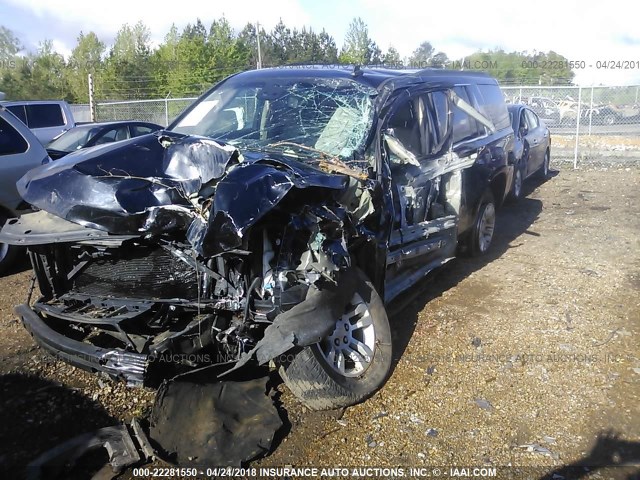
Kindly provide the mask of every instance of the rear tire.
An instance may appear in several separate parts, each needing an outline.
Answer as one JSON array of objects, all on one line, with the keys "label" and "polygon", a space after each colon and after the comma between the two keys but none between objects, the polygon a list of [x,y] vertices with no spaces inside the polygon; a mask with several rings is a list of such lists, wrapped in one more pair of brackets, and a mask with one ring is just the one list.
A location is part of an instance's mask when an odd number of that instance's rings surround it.
[{"label": "rear tire", "polygon": [[390,328],[385,308],[382,301],[372,284],[360,270],[357,270],[359,280],[354,297],[345,310],[345,314],[337,320],[334,332],[320,342],[283,355],[284,360],[279,363],[279,372],[288,388],[307,406],[314,410],[324,410],[350,406],[362,401],[370,396],[381,387],[389,374],[392,361],[392,348]]}]

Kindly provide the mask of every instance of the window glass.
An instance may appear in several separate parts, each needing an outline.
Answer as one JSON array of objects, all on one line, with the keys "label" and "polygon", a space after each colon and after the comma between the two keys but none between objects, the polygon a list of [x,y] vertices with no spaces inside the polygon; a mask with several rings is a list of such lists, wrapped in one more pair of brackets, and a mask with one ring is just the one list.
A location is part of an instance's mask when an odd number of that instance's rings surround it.
[{"label": "window glass", "polygon": [[10,111],[17,117],[26,125],[27,125],[26,115],[24,106],[22,105],[14,105],[6,107]]},{"label": "window glass", "polygon": [[128,137],[127,126],[123,126],[121,127],[113,128],[108,130],[103,134],[95,141],[94,145],[100,145],[113,142],[127,139]]},{"label": "window glass", "polygon": [[155,129],[148,126],[140,125],[134,125],[132,126],[133,136],[135,137],[151,133],[156,130]]},{"label": "window glass", "polygon": [[525,114],[527,119],[528,127],[529,125],[529,130],[531,130],[538,127],[539,123],[539,122],[538,118],[536,114],[530,110],[525,110]]},{"label": "window glass", "polygon": [[510,127],[509,117],[503,95],[500,89],[497,85],[478,85],[478,88],[482,96],[482,100],[480,103],[480,112],[492,121],[497,130],[499,130]]},{"label": "window glass", "polygon": [[83,126],[76,127],[64,133],[51,142],[47,147],[49,149],[67,152],[70,152],[77,149],[82,148],[99,132],[99,129],[91,125]]},{"label": "window glass", "polygon": [[[452,104],[453,143],[456,143],[474,138],[480,134],[479,128],[475,119],[456,106]],[[464,87],[459,86],[454,88],[455,93],[463,100],[469,104],[473,105]]]},{"label": "window glass", "polygon": [[394,135],[400,142],[403,146],[417,157],[423,156],[424,152],[423,145],[424,137],[423,132],[423,117],[419,115],[420,109],[419,98],[416,97],[401,104],[388,121],[388,128],[392,129]]},{"label": "window glass", "polygon": [[440,153],[445,143],[447,130],[449,123],[449,102],[445,91],[434,91],[426,95],[426,102],[429,107],[429,111],[427,116],[428,120],[428,135],[430,140],[426,150],[426,155],[434,155]]},{"label": "window glass", "polygon": [[182,133],[210,136],[242,148],[265,148],[285,151],[298,150],[297,155],[302,159],[311,158],[322,153],[342,158],[346,162],[360,162],[374,122],[374,99],[377,92],[374,88],[348,79],[330,78],[306,78],[270,77],[252,85],[242,78],[230,78],[217,87],[180,117],[169,129]]},{"label": "window glass", "polygon": [[21,134],[7,122],[4,119],[0,118],[0,156],[24,153],[28,148],[28,144]]},{"label": "window glass", "polygon": [[60,126],[66,125],[64,119],[60,105],[56,104],[36,104],[32,105],[26,105],[27,119],[29,128],[42,128]]}]

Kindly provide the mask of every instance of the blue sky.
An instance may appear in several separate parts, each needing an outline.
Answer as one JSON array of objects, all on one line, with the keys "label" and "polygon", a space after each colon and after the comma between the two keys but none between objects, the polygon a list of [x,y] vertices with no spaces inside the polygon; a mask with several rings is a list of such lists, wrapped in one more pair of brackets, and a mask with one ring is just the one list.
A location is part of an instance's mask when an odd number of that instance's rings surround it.
[{"label": "blue sky", "polygon": [[[640,83],[640,32],[635,26],[637,19],[625,0],[609,0],[605,3],[549,0],[522,2],[507,0],[480,2],[476,0],[439,1],[421,0],[249,0],[235,0],[230,2],[189,0],[168,3],[124,0],[95,1],[59,0],[0,0],[0,23],[13,30],[28,49],[36,49],[39,41],[46,38],[52,40],[56,49],[68,56],[80,31],[95,31],[107,45],[112,42],[116,32],[123,23],[135,24],[140,19],[151,29],[153,42],[160,43],[173,21],[180,28],[199,17],[206,24],[223,15],[239,30],[247,21],[258,21],[267,28],[273,27],[281,17],[288,26],[309,26],[318,32],[324,27],[341,46],[347,28],[353,17],[360,16],[369,26],[370,35],[383,50],[392,45],[405,57],[422,41],[427,40],[450,57],[459,59],[479,49],[502,48],[508,51],[515,50],[542,51],[555,50],[571,60],[583,61],[594,66],[578,73],[577,80],[584,85]],[[597,70],[594,65],[597,60],[634,60],[636,68],[621,70]]]}]

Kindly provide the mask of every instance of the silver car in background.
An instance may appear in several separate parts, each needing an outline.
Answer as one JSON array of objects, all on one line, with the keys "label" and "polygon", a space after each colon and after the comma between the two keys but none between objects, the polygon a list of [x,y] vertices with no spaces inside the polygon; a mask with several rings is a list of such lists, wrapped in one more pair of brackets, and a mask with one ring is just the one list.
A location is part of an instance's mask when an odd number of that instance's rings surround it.
[{"label": "silver car in background", "polygon": [[58,101],[54,100],[44,101],[39,100],[35,101],[16,101],[4,102],[1,103],[26,125],[35,135],[38,140],[45,146],[56,137],[75,126],[74,118],[70,108],[66,101]]},{"label": "silver car in background", "polygon": [[[26,172],[48,161],[48,155],[44,148],[32,132],[14,115],[0,103],[0,226],[20,212],[30,208],[19,195],[16,188],[16,181],[22,177]],[[0,243],[0,275],[4,274],[11,265],[20,250],[18,247]]]}]

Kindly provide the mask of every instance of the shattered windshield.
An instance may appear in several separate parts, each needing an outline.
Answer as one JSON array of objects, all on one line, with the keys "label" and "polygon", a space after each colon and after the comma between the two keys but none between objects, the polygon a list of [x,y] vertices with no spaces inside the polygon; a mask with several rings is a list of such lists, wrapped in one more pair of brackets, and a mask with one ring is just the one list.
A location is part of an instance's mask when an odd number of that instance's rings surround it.
[{"label": "shattered windshield", "polygon": [[377,91],[373,88],[348,79],[323,78],[271,79],[252,83],[232,78],[197,103],[194,108],[174,125],[172,130],[181,133],[212,137],[243,149],[274,150],[294,155],[301,159],[327,156],[345,161],[362,159],[366,141],[373,123],[374,111],[373,102]]}]

